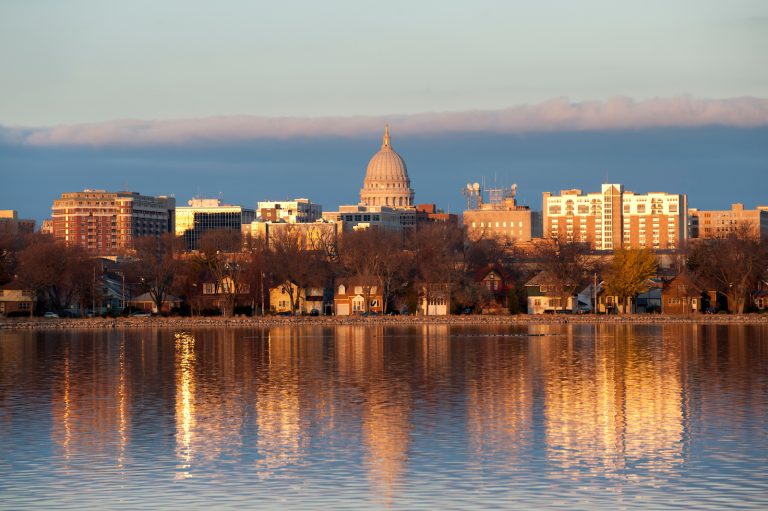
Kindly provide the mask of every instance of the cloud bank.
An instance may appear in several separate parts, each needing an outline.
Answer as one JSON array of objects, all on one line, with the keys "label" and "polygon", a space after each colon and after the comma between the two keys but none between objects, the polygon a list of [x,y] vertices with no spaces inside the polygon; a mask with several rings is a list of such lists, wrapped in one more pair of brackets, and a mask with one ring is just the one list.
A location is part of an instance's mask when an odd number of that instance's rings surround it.
[{"label": "cloud bank", "polygon": [[286,139],[300,137],[352,137],[379,134],[384,123],[392,124],[396,135],[434,135],[456,133],[514,133],[560,131],[583,131],[669,127],[698,127],[716,125],[747,128],[768,125],[768,99],[749,97],[722,99],[697,99],[689,97],[665,98],[637,101],[622,96],[605,101],[571,102],[564,97],[532,105],[522,105],[499,110],[486,110],[382,116],[306,118],[269,118],[253,116],[238,116],[175,120],[122,120],[97,123],[34,127],[0,126],[0,140],[8,144],[31,146],[152,146],[239,142],[258,139]]}]

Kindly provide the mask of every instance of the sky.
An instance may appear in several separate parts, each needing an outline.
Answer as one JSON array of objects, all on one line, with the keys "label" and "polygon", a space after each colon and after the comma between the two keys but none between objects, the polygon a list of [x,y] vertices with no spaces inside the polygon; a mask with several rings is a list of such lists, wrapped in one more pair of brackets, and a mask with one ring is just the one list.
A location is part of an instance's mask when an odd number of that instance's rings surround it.
[{"label": "sky", "polygon": [[321,202],[326,209],[356,201],[367,161],[379,147],[383,123],[391,124],[395,146],[408,165],[418,201],[459,209],[463,182],[485,179],[505,185],[515,182],[534,208],[540,207],[541,192],[578,186],[595,191],[606,178],[639,192],[655,190],[688,193],[691,204],[720,208],[740,200],[749,206],[768,203],[767,133],[768,121],[768,2],[762,1],[486,1],[177,1],[4,1],[0,3],[0,171],[7,186],[0,188],[0,206],[40,220],[48,215],[53,198],[63,191],[126,186],[143,193],[175,194],[181,204],[197,193],[253,206],[257,200],[303,195]]}]

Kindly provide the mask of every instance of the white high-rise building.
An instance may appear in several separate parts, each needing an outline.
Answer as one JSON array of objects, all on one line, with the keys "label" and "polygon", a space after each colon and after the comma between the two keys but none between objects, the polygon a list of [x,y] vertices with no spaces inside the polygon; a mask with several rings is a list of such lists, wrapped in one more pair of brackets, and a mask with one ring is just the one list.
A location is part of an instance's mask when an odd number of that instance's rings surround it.
[{"label": "white high-rise building", "polygon": [[623,248],[675,249],[680,247],[687,238],[687,196],[683,194],[673,194],[658,192],[639,194],[624,190],[622,184],[603,184],[600,193],[583,193],[580,189],[563,190],[558,197],[544,191],[543,198],[543,233],[545,237],[557,237],[571,241],[590,243],[595,250],[613,250]]}]

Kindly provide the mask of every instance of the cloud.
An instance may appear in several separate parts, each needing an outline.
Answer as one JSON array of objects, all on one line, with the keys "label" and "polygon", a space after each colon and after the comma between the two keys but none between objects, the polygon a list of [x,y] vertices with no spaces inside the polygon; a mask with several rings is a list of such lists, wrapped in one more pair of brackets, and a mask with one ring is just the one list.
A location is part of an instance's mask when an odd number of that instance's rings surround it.
[{"label": "cloud", "polygon": [[690,97],[663,98],[637,101],[622,96],[605,101],[571,102],[564,97],[536,104],[516,106],[498,110],[484,110],[384,116],[305,118],[290,117],[276,118],[241,116],[175,120],[123,120],[85,124],[61,125],[49,127],[0,127],[0,140],[8,144],[34,146],[145,146],[213,144],[261,139],[286,139],[298,137],[349,137],[379,134],[384,123],[393,125],[395,136],[416,134],[429,135],[456,133],[517,133],[551,131],[582,131],[668,127],[697,127],[714,125],[753,127],[768,125],[768,99],[749,97],[722,99],[697,99]]}]

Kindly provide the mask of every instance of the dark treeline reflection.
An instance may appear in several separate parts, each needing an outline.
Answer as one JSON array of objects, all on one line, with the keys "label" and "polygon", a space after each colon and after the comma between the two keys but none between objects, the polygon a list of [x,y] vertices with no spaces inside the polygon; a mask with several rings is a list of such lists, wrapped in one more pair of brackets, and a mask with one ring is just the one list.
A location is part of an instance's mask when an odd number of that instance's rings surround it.
[{"label": "dark treeline reflection", "polygon": [[198,330],[185,335],[164,331],[60,332],[3,332],[0,347],[0,435],[6,467],[20,466],[30,456],[47,461],[60,476],[102,468],[129,474],[148,459],[174,482],[200,476],[224,478],[236,468],[238,476],[260,481],[312,472],[344,473],[366,486],[372,500],[390,506],[416,477],[447,475],[450,465],[481,478],[491,466],[496,479],[534,470],[550,481],[623,480],[631,473],[635,484],[661,484],[702,453],[755,443],[752,425],[767,417],[768,329],[760,326],[675,325],[642,326],[543,325],[489,328],[438,325],[403,327],[278,327],[261,330]]}]

